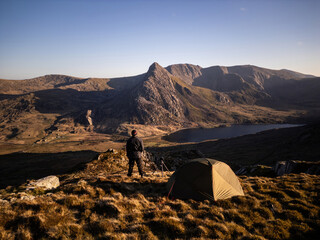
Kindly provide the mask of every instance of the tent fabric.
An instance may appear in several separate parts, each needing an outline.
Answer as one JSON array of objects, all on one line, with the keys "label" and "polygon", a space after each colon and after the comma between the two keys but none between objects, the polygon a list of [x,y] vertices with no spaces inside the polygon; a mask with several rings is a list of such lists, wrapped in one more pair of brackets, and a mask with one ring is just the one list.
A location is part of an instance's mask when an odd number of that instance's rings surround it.
[{"label": "tent fabric", "polygon": [[202,200],[209,199],[213,200],[226,199],[237,195],[243,196],[244,194],[238,178],[227,164],[213,159],[205,158],[198,158],[200,159],[195,159],[185,164],[174,173],[170,178],[167,184],[167,187],[170,191],[169,195],[174,198],[187,199]]}]

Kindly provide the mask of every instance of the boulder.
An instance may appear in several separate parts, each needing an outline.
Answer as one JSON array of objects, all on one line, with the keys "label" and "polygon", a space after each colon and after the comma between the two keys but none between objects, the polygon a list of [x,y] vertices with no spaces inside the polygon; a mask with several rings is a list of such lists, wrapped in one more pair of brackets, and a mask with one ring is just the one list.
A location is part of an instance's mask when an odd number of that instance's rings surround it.
[{"label": "boulder", "polygon": [[275,166],[274,169],[275,172],[277,176],[281,176],[285,174],[290,173],[291,170],[292,172],[292,165],[286,161],[278,161]]},{"label": "boulder", "polygon": [[116,154],[119,152],[116,150],[111,148],[107,150],[106,153],[111,153]]},{"label": "boulder", "polygon": [[60,183],[59,180],[60,179],[56,176],[51,175],[37,180],[29,183],[27,186],[27,190],[29,190],[37,188],[42,188],[46,190],[53,189],[59,187]]},{"label": "boulder", "polygon": [[92,117],[92,110],[87,110],[86,118],[90,126],[94,125],[93,124]]},{"label": "boulder", "polygon": [[99,154],[98,157],[98,161],[102,161],[104,158],[104,154]]},{"label": "boulder", "polygon": [[29,195],[28,194],[21,196],[20,199],[23,200],[31,201],[35,199],[35,196]]},{"label": "boulder", "polygon": [[277,162],[274,168],[276,175],[281,176],[285,174],[296,173],[305,173],[309,174],[320,175],[320,162],[311,162],[303,161],[292,160],[288,161],[281,161]]},{"label": "boulder", "polygon": [[272,167],[261,165],[251,165],[249,166],[245,166],[240,168],[236,171],[235,172],[236,175],[240,175],[255,176],[273,177],[275,175],[273,170]]}]

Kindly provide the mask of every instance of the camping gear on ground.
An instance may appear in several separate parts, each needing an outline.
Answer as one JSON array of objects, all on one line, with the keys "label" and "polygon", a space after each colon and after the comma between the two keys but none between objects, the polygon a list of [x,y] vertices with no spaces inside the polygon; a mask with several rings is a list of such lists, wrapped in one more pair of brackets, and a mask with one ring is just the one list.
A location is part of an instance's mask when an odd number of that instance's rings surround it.
[{"label": "camping gear on ground", "polygon": [[154,170],[152,174],[156,173],[155,172],[155,171],[160,170],[162,174],[162,178],[164,176],[163,172],[164,170],[164,166],[166,170],[169,171],[170,171],[164,162],[164,159],[161,157],[159,161],[160,161],[160,168],[158,167],[156,163],[153,162]]},{"label": "camping gear on ground", "polygon": [[189,161],[176,171],[170,178],[167,184],[167,188],[169,192],[168,197],[183,199],[205,200],[206,199],[214,200],[225,199],[235,196],[243,196],[244,194],[238,178],[232,170],[226,163],[207,158],[200,158]]}]

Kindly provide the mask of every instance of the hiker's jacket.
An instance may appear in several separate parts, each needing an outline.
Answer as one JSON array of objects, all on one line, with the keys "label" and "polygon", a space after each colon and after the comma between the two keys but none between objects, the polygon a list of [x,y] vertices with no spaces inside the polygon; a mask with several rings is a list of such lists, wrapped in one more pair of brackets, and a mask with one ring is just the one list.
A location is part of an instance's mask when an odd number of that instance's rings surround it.
[{"label": "hiker's jacket", "polygon": [[133,136],[129,138],[126,145],[127,157],[130,158],[141,158],[141,154],[144,150],[143,141],[139,138],[135,136]]}]

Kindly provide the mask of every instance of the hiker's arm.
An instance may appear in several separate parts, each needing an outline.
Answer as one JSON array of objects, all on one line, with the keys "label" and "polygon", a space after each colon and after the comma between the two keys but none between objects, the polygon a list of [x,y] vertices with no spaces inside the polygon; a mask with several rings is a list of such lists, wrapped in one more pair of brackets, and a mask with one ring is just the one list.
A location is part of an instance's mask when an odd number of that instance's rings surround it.
[{"label": "hiker's arm", "polygon": [[141,152],[143,152],[144,151],[144,147],[142,139],[140,142],[141,142]]},{"label": "hiker's arm", "polygon": [[128,141],[126,144],[126,153],[128,157],[128,149],[129,151],[128,146]]}]

